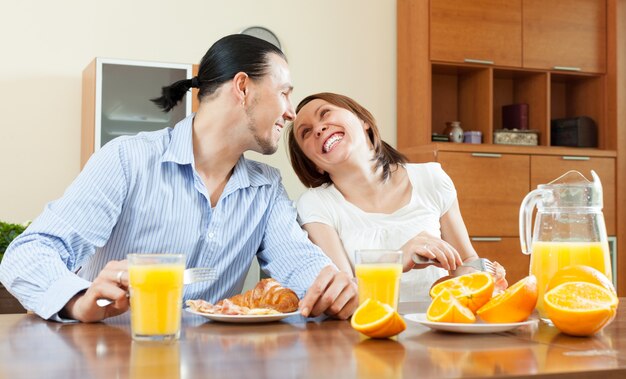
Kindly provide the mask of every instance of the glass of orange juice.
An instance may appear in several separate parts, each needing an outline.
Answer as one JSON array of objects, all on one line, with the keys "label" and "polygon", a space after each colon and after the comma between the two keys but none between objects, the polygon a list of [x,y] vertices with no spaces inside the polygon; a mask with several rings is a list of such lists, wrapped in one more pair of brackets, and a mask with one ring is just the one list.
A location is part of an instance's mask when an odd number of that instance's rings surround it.
[{"label": "glass of orange juice", "polygon": [[546,319],[543,297],[549,282],[558,270],[565,267],[573,265],[584,265],[592,267],[605,274],[610,281],[612,279],[611,264],[609,256],[609,251],[608,242],[604,241],[592,242],[544,241],[536,241],[532,243],[531,255],[530,274],[536,275],[537,280],[538,296],[536,308],[541,318]]},{"label": "glass of orange juice", "polygon": [[183,277],[185,266],[185,259],[183,254],[128,254],[128,261],[131,321],[132,338],[141,341],[158,341],[177,340],[180,335],[183,283]]},{"label": "glass of orange juice", "polygon": [[396,311],[398,306],[400,278],[402,271],[402,251],[398,250],[370,249],[368,250],[357,250],[355,253],[355,270],[358,283],[359,300],[359,304],[363,303],[366,299],[371,298],[392,306]]}]

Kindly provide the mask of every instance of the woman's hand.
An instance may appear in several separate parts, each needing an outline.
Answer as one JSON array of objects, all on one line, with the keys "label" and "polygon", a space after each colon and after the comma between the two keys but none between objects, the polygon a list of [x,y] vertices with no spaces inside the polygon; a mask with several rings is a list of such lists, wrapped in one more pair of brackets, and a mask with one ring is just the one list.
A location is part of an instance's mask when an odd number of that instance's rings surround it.
[{"label": "woman's hand", "polygon": [[413,262],[412,255],[417,254],[426,258],[435,260],[439,263],[435,265],[450,271],[451,271],[462,265],[462,260],[460,255],[454,247],[445,241],[426,232],[421,232],[406,243],[400,248],[403,252],[403,271],[408,271],[415,268],[424,268],[429,264],[420,265]]}]

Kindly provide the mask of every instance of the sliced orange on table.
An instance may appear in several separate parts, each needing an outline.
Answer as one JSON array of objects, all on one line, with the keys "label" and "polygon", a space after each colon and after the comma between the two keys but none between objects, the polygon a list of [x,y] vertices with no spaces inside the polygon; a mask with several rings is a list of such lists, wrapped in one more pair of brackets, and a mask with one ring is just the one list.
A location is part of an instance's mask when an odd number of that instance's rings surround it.
[{"label": "sliced orange on table", "polygon": [[460,276],[441,282],[433,286],[430,291],[430,295],[434,300],[445,289],[449,291],[460,303],[468,308],[474,313],[491,299],[494,288],[494,279],[492,275],[485,272],[480,271]]},{"label": "sliced orange on table", "polygon": [[474,313],[457,299],[450,290],[443,288],[431,303],[426,314],[426,318],[430,321],[436,322],[459,323],[474,323],[476,320]]},{"label": "sliced orange on table", "polygon": [[600,271],[590,266],[582,265],[571,265],[563,268],[557,271],[553,277],[550,280],[547,287],[546,292],[562,283],[571,282],[586,282],[599,285],[611,291],[615,294],[616,291],[611,281]]},{"label": "sliced orange on table", "polygon": [[477,310],[477,315],[484,321],[490,323],[514,323],[526,320],[531,314],[535,308],[538,296],[537,285],[537,281],[535,275],[530,275],[519,281],[501,293],[490,299],[487,303]]},{"label": "sliced orange on table", "polygon": [[389,305],[370,298],[368,298],[359,306],[353,315],[351,321],[351,325],[354,329],[367,336],[373,338],[386,338],[394,336],[400,333],[406,329],[406,324],[402,317]]},{"label": "sliced orange on table", "polygon": [[602,286],[592,283],[579,281],[561,283],[544,294],[544,305],[548,316],[557,328],[564,333],[576,336],[587,336],[595,334],[608,324],[614,319],[618,303],[618,298],[614,293]]}]

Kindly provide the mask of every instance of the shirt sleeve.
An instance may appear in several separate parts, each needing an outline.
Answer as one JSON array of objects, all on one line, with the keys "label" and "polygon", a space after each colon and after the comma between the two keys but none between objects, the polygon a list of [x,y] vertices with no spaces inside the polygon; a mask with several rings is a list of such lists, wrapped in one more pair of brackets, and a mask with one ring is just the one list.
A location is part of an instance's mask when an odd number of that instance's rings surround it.
[{"label": "shirt sleeve", "polygon": [[457,197],[457,193],[453,181],[443,169],[439,163],[431,163],[432,167],[433,186],[438,196],[438,204],[441,211],[441,216],[443,216],[451,207]]},{"label": "shirt sleeve", "polygon": [[75,274],[83,262],[94,254],[97,247],[103,246],[108,239],[121,211],[128,187],[119,143],[111,142],[96,153],[60,199],[47,204],[40,216],[19,236],[9,246],[0,265],[0,280],[9,291],[18,299],[25,308],[33,311],[44,319],[51,319],[64,322],[57,314],[75,294],[89,287],[91,283]]},{"label": "shirt sleeve", "polygon": [[300,225],[316,222],[322,223],[335,228],[332,215],[328,211],[326,204],[329,202],[324,202],[317,191],[309,189],[301,195],[297,202],[298,221]]},{"label": "shirt sleeve", "polygon": [[306,232],[302,230],[297,221],[296,210],[281,183],[275,183],[276,191],[271,207],[262,243],[258,255],[261,268],[283,285],[295,291],[301,299],[323,268],[329,265],[334,265],[330,259],[315,245],[308,238]]}]

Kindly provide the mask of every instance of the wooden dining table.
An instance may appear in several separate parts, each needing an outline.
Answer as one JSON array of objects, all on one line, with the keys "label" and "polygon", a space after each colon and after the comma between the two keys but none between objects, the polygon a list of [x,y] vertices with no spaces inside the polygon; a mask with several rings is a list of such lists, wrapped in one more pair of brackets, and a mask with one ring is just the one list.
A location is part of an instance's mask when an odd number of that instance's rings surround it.
[{"label": "wooden dining table", "polygon": [[[351,328],[349,321],[292,316],[276,322],[247,324],[215,322],[184,311],[180,341],[166,343],[146,343],[131,340],[129,313],[97,323],[63,324],[44,320],[33,314],[0,314],[0,378],[296,378],[473,378],[477,377],[596,378],[626,378],[626,298],[621,298],[616,319],[600,333],[591,337],[572,337],[562,334],[554,327],[542,322],[499,333],[473,334],[435,331],[416,322],[407,321],[407,329],[392,339],[367,339]],[[428,303],[401,303],[400,314],[424,313]]]}]

